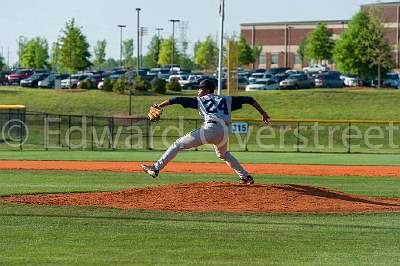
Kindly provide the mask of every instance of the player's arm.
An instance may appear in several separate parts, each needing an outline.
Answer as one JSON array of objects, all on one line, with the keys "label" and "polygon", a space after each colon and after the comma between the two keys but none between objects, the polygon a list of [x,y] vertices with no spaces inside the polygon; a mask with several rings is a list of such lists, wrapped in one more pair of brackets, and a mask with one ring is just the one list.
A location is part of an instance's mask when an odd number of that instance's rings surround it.
[{"label": "player's arm", "polygon": [[184,97],[175,97],[177,98],[172,98],[164,101],[157,105],[158,107],[162,108],[172,105],[178,104],[184,107],[184,108],[188,108],[197,109],[198,107],[197,99],[196,98]]},{"label": "player's arm", "polygon": [[243,97],[232,97],[232,111],[238,110],[242,108],[243,104],[247,104],[251,105],[262,115],[262,119],[265,124],[269,125],[271,122],[270,116],[269,115],[257,101],[252,97],[246,97],[241,96]]}]

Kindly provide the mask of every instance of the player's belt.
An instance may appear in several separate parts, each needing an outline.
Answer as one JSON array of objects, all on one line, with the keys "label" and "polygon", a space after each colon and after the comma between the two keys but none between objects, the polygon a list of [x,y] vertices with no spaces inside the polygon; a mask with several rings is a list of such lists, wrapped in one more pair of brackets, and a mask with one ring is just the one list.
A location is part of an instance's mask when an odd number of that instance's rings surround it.
[{"label": "player's belt", "polygon": [[[210,120],[205,122],[207,124],[219,124],[217,123],[219,122]],[[229,126],[229,123],[224,122],[225,124],[225,125]]]}]

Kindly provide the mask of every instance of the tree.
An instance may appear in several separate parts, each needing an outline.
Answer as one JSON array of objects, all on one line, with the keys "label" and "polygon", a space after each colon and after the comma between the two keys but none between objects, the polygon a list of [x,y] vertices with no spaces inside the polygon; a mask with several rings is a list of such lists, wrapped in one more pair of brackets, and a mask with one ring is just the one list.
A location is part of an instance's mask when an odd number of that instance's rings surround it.
[{"label": "tree", "polygon": [[60,48],[60,54],[61,70],[68,71],[71,73],[84,70],[91,66],[89,59],[91,55],[89,51],[89,45],[86,37],[82,32],[80,28],[75,25],[75,19],[72,19],[66,23],[65,29],[62,30],[63,35],[59,38]]},{"label": "tree", "polygon": [[124,68],[131,69],[136,68],[135,63],[134,56],[133,58],[134,52],[134,40],[132,39],[128,39],[124,41],[123,42],[123,47],[122,51],[123,59],[123,64]]},{"label": "tree", "polygon": [[366,11],[362,10],[355,15],[352,19],[347,30],[342,34],[341,38],[337,41],[334,53],[334,57],[339,70],[345,73],[350,73],[357,74],[362,78],[373,78],[378,71],[378,68],[386,69],[390,69],[392,64],[391,49],[385,37],[382,23],[376,18],[369,15]]},{"label": "tree", "polygon": [[148,52],[144,58],[144,64],[146,67],[153,68],[159,66],[158,64],[161,46],[163,41],[158,35],[154,35],[148,47]]},{"label": "tree", "polygon": [[318,24],[315,30],[309,34],[305,48],[305,52],[306,58],[310,60],[314,60],[320,63],[323,60],[329,60],[332,58],[334,46],[334,42],[331,38],[331,34],[328,30],[325,23],[318,23]]},{"label": "tree", "polygon": [[305,38],[300,42],[297,52],[298,56],[299,55],[301,62],[305,62],[304,61],[306,58],[306,50],[307,42],[307,38]]},{"label": "tree", "polygon": [[5,61],[2,55],[0,53],[0,70],[4,69],[5,67],[6,66]]},{"label": "tree", "polygon": [[113,58],[109,58],[105,61],[104,66],[104,68],[107,69],[113,69],[119,67],[119,62]]},{"label": "tree", "polygon": [[172,38],[168,38],[164,40],[161,45],[158,63],[160,65],[164,65],[169,64],[171,63],[172,51],[172,47],[174,47],[174,58],[175,62],[179,62],[180,57],[180,53],[178,52],[176,48],[176,43],[174,46],[173,44],[174,40],[173,42]]},{"label": "tree", "polygon": [[47,40],[39,37],[37,37],[28,41],[24,46],[21,56],[21,66],[25,68],[41,69],[49,67],[48,61],[49,57],[48,52],[48,45]]},{"label": "tree", "polygon": [[242,35],[239,40],[237,44],[238,50],[238,63],[241,67],[241,65],[246,65],[253,64],[258,57],[255,57],[254,51],[247,43],[244,37]]},{"label": "tree", "polygon": [[51,69],[55,71],[59,71],[61,67],[61,47],[58,41],[57,41],[52,44],[50,63]]},{"label": "tree", "polygon": [[94,59],[93,63],[94,67],[98,69],[98,70],[102,70],[104,67],[106,60],[106,48],[107,44],[106,40],[99,40],[94,48]]},{"label": "tree", "polygon": [[219,51],[217,47],[217,45],[213,39],[212,36],[208,36],[205,40],[204,42],[201,42],[195,46],[195,63],[200,66],[200,67],[206,71],[209,69],[214,69],[217,67],[218,63],[218,57]]}]

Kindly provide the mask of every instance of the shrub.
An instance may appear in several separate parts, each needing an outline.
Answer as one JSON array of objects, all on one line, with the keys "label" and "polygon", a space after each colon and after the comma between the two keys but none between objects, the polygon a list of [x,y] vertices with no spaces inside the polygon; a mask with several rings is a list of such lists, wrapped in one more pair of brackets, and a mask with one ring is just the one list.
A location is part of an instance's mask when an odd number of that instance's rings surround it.
[{"label": "shrub", "polygon": [[149,81],[142,79],[141,76],[137,76],[133,84],[133,89],[139,91],[149,91],[151,89],[151,85]]},{"label": "shrub", "polygon": [[179,83],[177,78],[172,78],[168,84],[166,86],[168,90],[173,91],[181,91],[182,89],[181,85]]},{"label": "shrub", "polygon": [[159,93],[161,94],[165,94],[166,92],[166,84],[165,80],[161,79],[160,80],[157,76],[151,83],[153,92]]},{"label": "shrub", "polygon": [[112,91],[119,94],[124,94],[125,91],[127,87],[127,83],[126,78],[120,78],[113,84]]},{"label": "shrub", "polygon": [[103,83],[102,88],[101,86],[101,90],[108,91],[112,91],[113,89],[113,83],[110,81],[111,80],[106,78]]},{"label": "shrub", "polygon": [[89,80],[82,80],[84,81],[80,81],[79,84],[78,88],[80,89],[87,90],[91,90],[96,89],[95,85]]}]

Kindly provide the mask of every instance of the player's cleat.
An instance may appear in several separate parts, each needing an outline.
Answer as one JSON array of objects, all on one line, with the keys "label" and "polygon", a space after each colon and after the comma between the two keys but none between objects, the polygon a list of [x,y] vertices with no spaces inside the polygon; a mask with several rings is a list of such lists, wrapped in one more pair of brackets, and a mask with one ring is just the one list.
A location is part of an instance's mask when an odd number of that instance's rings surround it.
[{"label": "player's cleat", "polygon": [[142,169],[143,167],[144,172],[150,175],[151,177],[156,178],[159,174],[159,170],[158,170],[154,168],[156,167],[152,166],[141,165]]},{"label": "player's cleat", "polygon": [[239,179],[239,183],[245,185],[249,185],[254,184],[254,179],[250,176],[246,176],[248,177],[241,179],[243,178]]}]

